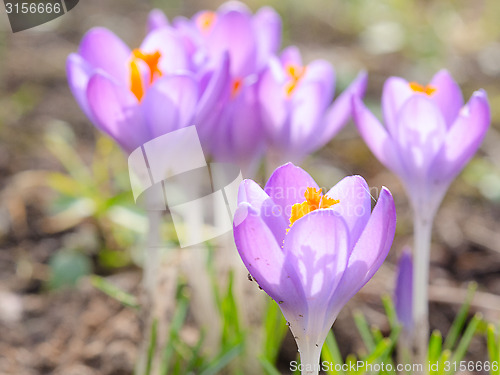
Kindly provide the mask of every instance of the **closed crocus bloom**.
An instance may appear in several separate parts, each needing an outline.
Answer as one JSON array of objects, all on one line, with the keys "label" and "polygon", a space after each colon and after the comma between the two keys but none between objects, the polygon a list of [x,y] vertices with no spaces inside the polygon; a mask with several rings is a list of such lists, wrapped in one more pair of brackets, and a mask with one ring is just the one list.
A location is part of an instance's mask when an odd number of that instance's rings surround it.
[{"label": "closed crocus bloom", "polygon": [[301,162],[304,157],[329,142],[334,135],[347,123],[351,115],[351,96],[363,97],[366,86],[366,73],[361,73],[358,77],[332,105],[335,86],[335,73],[331,64],[323,60],[316,60],[304,67],[300,54],[296,47],[290,47],[284,50],[280,58],[275,58],[271,61],[263,75],[259,85],[259,98],[263,121],[269,145],[270,152],[269,156],[274,164],[280,164],[286,160]]},{"label": "closed crocus bloom", "polygon": [[387,188],[382,188],[377,204],[371,213],[371,197],[365,180],[359,176],[346,177],[325,194],[305,171],[289,163],[276,169],[263,190],[253,180],[244,180],[240,186],[238,201],[239,205],[234,218],[234,237],[238,251],[249,272],[262,289],[277,302],[289,324],[299,348],[304,374],[317,374],[321,349],[327,334],[341,309],[354,294],[368,282],[384,261],[391,246],[395,232],[396,216],[393,199]]},{"label": "closed crocus bloom", "polygon": [[384,127],[358,98],[354,98],[354,116],[359,132],[370,149],[384,165],[398,175],[405,187],[414,212],[414,254],[415,268],[413,284],[413,325],[420,328],[415,331],[415,342],[417,346],[419,362],[423,363],[426,357],[429,331],[428,320],[428,293],[429,265],[432,224],[437,210],[450,184],[478,149],[490,124],[490,110],[486,93],[482,90],[474,92],[468,103],[464,105],[460,89],[448,72],[443,70],[437,73],[427,86],[393,77],[386,81],[383,92],[382,107],[386,126]]},{"label": "closed crocus bloom", "polygon": [[394,296],[395,307],[398,320],[409,334],[413,331],[412,304],[413,265],[413,262],[410,248],[406,247],[400,256],[397,268],[397,275]]},{"label": "closed crocus bloom", "polygon": [[71,54],[67,61],[67,70],[69,85],[78,103],[95,126],[112,137],[127,153],[151,139],[185,126],[192,125],[193,118],[200,113],[209,113],[208,109],[221,94],[228,71],[228,62],[223,63],[215,70],[208,75],[210,81],[201,83],[201,77],[190,71],[191,63],[182,39],[172,28],[162,27],[149,33],[139,48],[131,50],[112,32],[103,28],[92,29],[85,35],[80,45],[78,53]]}]

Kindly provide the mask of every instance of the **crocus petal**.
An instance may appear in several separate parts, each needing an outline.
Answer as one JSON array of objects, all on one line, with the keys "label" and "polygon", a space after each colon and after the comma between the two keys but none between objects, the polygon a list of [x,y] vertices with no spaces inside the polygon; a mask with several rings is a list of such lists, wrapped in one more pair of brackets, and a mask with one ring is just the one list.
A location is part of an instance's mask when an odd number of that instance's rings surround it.
[{"label": "crocus petal", "polygon": [[165,14],[161,10],[157,9],[153,9],[149,14],[148,16],[147,23],[147,32],[149,33],[155,30],[160,28],[169,26],[169,22],[168,19]]},{"label": "crocus petal", "polygon": [[380,162],[395,173],[401,175],[403,170],[400,161],[400,157],[393,141],[386,130],[375,116],[370,112],[359,98],[355,97],[353,99],[353,116],[359,132],[365,142],[372,152]]},{"label": "crocus petal", "polygon": [[405,102],[398,115],[397,136],[397,144],[403,163],[414,178],[421,180],[425,179],[429,168],[434,158],[444,142],[446,134],[446,125],[438,106],[426,96],[422,95],[414,95]]},{"label": "crocus petal", "polygon": [[[247,204],[242,202],[239,206],[235,214],[234,221],[234,236],[236,245],[241,258],[246,267],[255,280],[263,290],[277,302],[287,299],[294,300],[300,292],[293,283],[295,279],[294,275],[287,275],[283,266],[285,257],[280,246],[277,242],[271,231],[261,219],[256,210]],[[304,298],[297,298],[303,302]]]},{"label": "crocus petal", "polygon": [[371,195],[366,181],[360,176],[347,176],[330,189],[326,195],[329,197],[341,201],[330,208],[340,214],[346,223],[349,229],[350,237],[352,241],[350,248],[352,249],[358,240],[370,217],[371,209]]},{"label": "crocus petal", "polygon": [[388,132],[393,135],[396,134],[397,120],[397,115],[402,106],[409,98],[415,94],[407,81],[399,77],[391,77],[386,80],[383,88],[382,99],[382,107],[383,115]]},{"label": "crocus petal", "polygon": [[291,207],[295,204],[305,201],[304,193],[309,186],[319,190],[319,188],[317,184],[307,172],[291,163],[288,163],[277,168],[270,177],[264,189],[265,192],[272,198],[275,203],[281,207],[282,211],[288,219],[291,214]]},{"label": "crocus petal", "polygon": [[116,140],[125,151],[130,152],[147,141],[151,137],[145,125],[140,106],[138,105],[137,98],[127,89],[120,86],[113,82],[111,78],[100,73],[96,73],[89,81],[87,89],[87,100],[94,119],[96,120],[96,126]]},{"label": "crocus petal", "polygon": [[263,7],[257,11],[252,20],[257,40],[257,69],[260,70],[266,65],[270,57],[279,49],[281,42],[281,33],[282,25],[280,16],[272,7]]},{"label": "crocus petal", "polygon": [[302,60],[301,56],[300,51],[296,46],[289,46],[283,50],[281,54],[280,59],[282,66],[286,66],[288,64],[293,64],[295,65],[302,66]]},{"label": "crocus petal", "polygon": [[451,181],[463,168],[479,147],[488,129],[491,120],[490,109],[488,102],[486,91],[481,90],[475,92],[467,105],[461,111],[459,116],[448,132],[444,143],[441,149],[432,163],[431,178],[434,183]]},{"label": "crocus petal", "polygon": [[312,144],[315,150],[323,146],[327,143],[340,131],[350,118],[352,114],[352,97],[362,98],[364,96],[367,84],[367,73],[363,71],[359,73],[357,77],[339,97],[338,97],[327,111],[324,118],[321,131],[316,138],[316,142]]},{"label": "crocus petal", "polygon": [[343,219],[331,210],[316,210],[299,219],[293,224],[285,238],[283,249],[287,262],[286,267],[293,267],[293,273],[297,274],[304,291],[306,298],[310,301],[310,305],[324,305],[335,290],[342,277],[347,264],[348,257],[349,237],[348,229]]},{"label": "crocus petal", "polygon": [[[305,74],[303,78],[302,78],[304,82],[320,82],[323,86],[323,103],[325,107],[330,104],[333,98],[335,83],[335,73],[331,64],[325,60],[316,60],[307,65]],[[350,110],[349,113],[350,116]]]},{"label": "crocus petal", "polygon": [[173,76],[168,76],[155,81],[154,85],[148,90],[144,99],[143,104],[147,122],[152,137],[154,138],[180,128],[190,125],[192,121],[197,102],[198,94],[197,84],[194,78],[189,75],[177,75]]},{"label": "crocus petal", "polygon": [[146,53],[152,53],[159,51],[161,55],[158,65],[159,68],[164,75],[170,73],[175,73],[189,68],[189,62],[182,38],[169,28],[159,28],[148,34],[141,45],[141,50]]},{"label": "crocus petal", "polygon": [[213,137],[213,133],[212,126],[216,124],[220,111],[225,101],[229,95],[230,82],[229,67],[229,55],[224,53],[215,68],[207,72],[200,83],[201,92],[196,112],[195,123],[200,132],[200,137],[209,141],[210,137]]},{"label": "crocus petal", "polygon": [[263,148],[263,141],[262,128],[259,113],[257,100],[256,85],[254,84],[242,87],[240,92],[233,98],[226,103],[217,127],[216,132],[213,136],[213,147],[212,152],[215,158],[220,161],[236,161],[241,165],[250,161],[257,159]]},{"label": "crocus petal", "polygon": [[258,212],[264,223],[269,227],[276,239],[277,243],[282,244],[289,224],[284,215],[281,211],[281,207],[275,204],[273,200],[264,191],[259,185],[252,180],[245,180],[239,185],[238,198],[238,204],[245,202],[247,203]]},{"label": "crocus petal", "polygon": [[86,62],[95,68],[101,69],[114,78],[120,83],[124,84],[128,84],[129,80],[129,67],[127,63],[130,59],[131,51],[124,42],[108,29],[102,28],[93,28],[85,34],[79,47],[79,53]]},{"label": "crocus petal", "polygon": [[301,154],[306,155],[310,149],[310,143],[319,136],[314,132],[319,125],[325,109],[324,100],[324,94],[325,88],[321,82],[311,82],[309,83],[303,82],[296,90],[293,94],[292,101],[290,105],[290,124],[287,130],[288,145],[294,154]]},{"label": "crocus petal", "polygon": [[396,225],[396,212],[393,197],[387,188],[383,187],[376,205],[365,228],[351,253],[346,270],[334,296],[331,300],[330,307],[332,311],[339,311],[346,302],[366,284],[380,267],[387,255],[393,242]]},{"label": "crocus petal", "polygon": [[218,19],[207,39],[207,46],[211,55],[215,57],[220,56],[225,52],[228,51],[230,55],[231,65],[231,76],[240,78],[244,77],[255,72],[257,47],[255,43],[250,13],[243,12],[235,10],[231,10],[225,13],[218,14]]},{"label": "crocus petal", "polygon": [[289,115],[287,102],[284,96],[284,91],[283,86],[285,77],[281,65],[277,59],[273,59],[268,67],[263,74],[260,80],[258,89],[261,114],[262,121],[268,137],[274,145],[284,149],[287,145],[285,132],[288,127],[288,117]]},{"label": "crocus petal", "polygon": [[447,70],[441,70],[435,75],[429,85],[436,87],[436,91],[431,96],[432,100],[438,105],[444,118],[448,128],[453,124],[458,115],[460,110],[464,104],[462,93],[458,85],[451,76]]},{"label": "crocus petal", "polygon": [[68,56],[66,65],[69,87],[76,100],[88,118],[93,122],[95,122],[92,117],[92,112],[88,106],[86,93],[88,82],[95,69],[91,66],[78,54],[73,53]]}]

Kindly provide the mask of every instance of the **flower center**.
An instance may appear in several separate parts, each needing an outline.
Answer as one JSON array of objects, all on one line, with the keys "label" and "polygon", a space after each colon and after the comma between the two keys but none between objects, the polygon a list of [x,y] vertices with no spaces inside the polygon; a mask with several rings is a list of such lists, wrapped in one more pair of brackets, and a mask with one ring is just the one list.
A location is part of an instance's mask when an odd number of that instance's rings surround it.
[{"label": "flower center", "polygon": [[285,92],[287,97],[290,98],[293,94],[300,81],[304,76],[306,72],[306,68],[298,65],[289,63],[285,67],[285,71],[288,77],[288,81],[285,85]]},{"label": "flower center", "polygon": [[416,82],[410,82],[409,85],[412,90],[417,93],[421,93],[426,95],[430,96],[438,89],[434,86],[429,84],[425,86],[422,85]]},{"label": "flower center", "polygon": [[216,13],[214,12],[209,11],[205,11],[198,16],[195,22],[196,22],[197,27],[201,30],[203,34],[207,34],[212,28],[214,24],[217,17]]},{"label": "flower center", "polygon": [[138,64],[138,60],[145,62],[149,69],[150,75],[149,84],[152,84],[156,78],[161,76],[162,73],[158,66],[159,60],[161,57],[161,53],[157,51],[153,53],[145,53],[138,49],[134,49],[132,52],[132,59],[130,63],[131,80],[130,87],[131,92],[136,96],[139,101],[141,101],[145,91],[145,86],[142,81],[142,76]]},{"label": "flower center", "polygon": [[231,86],[231,98],[233,98],[233,99],[238,95],[242,88],[243,82],[243,80],[239,78],[236,78],[232,81]]},{"label": "flower center", "polygon": [[321,189],[317,189],[310,187],[308,187],[305,192],[305,201],[301,203],[297,203],[292,206],[291,212],[290,223],[290,227],[299,219],[309,213],[318,209],[325,209],[330,207],[340,202],[341,201],[322,195]]}]

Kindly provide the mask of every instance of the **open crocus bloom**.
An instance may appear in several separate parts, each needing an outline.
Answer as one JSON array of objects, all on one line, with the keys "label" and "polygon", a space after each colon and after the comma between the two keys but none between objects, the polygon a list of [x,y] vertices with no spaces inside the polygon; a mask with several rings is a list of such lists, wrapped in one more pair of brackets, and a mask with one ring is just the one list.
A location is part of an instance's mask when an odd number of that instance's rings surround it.
[{"label": "open crocus bloom", "polygon": [[334,135],[347,123],[351,115],[351,96],[363,97],[366,86],[367,77],[365,73],[361,73],[357,78],[331,106],[335,84],[335,74],[332,65],[324,60],[316,60],[304,67],[299,51],[296,47],[287,47],[279,58],[272,59],[262,77],[259,87],[259,98],[264,126],[273,158],[278,158],[278,161],[290,160],[301,162],[304,157],[329,142]]},{"label": "open crocus bloom", "polygon": [[328,332],[341,309],[354,294],[369,281],[387,256],[395,234],[396,216],[394,202],[389,190],[382,188],[377,204],[371,213],[371,197],[365,180],[359,176],[348,176],[323,195],[317,184],[304,170],[289,163],[276,169],[263,190],[253,180],[244,180],[240,186],[238,201],[239,205],[234,218],[234,237],[238,251],[249,272],[262,289],[277,302],[289,324],[299,347],[302,364],[318,365],[321,348]]},{"label": "open crocus bloom", "polygon": [[477,150],[482,141],[490,123],[490,111],[486,93],[482,90],[476,91],[465,106],[460,89],[447,71],[443,70],[436,74],[428,85],[424,86],[414,82],[408,82],[401,78],[391,77],[385,83],[382,100],[383,112],[386,126],[384,128],[373,114],[367,109],[359,99],[354,98],[354,116],[359,132],[370,149],[382,163],[400,177],[406,189],[415,210],[425,211],[425,217],[433,218],[449,185]]},{"label": "open crocus bloom", "polygon": [[67,71],[69,84],[72,92],[83,110],[95,126],[115,139],[125,151],[130,152],[149,140],[172,131],[192,124],[194,117],[203,113],[208,114],[222,93],[222,89],[226,84],[229,65],[227,59],[222,59],[216,70],[204,72],[192,72],[192,63],[187,53],[183,39],[168,27],[160,27],[149,33],[139,48],[131,50],[112,32],[103,28],[92,29],[85,35],[80,45],[78,53],[71,54],[67,61]]}]

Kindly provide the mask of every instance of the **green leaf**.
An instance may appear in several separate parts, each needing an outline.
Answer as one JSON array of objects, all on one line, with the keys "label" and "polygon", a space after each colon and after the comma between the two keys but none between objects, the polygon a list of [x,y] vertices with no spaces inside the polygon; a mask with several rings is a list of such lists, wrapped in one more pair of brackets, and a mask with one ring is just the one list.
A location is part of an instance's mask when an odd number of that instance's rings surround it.
[{"label": "green leaf", "polygon": [[139,309],[140,307],[139,303],[136,297],[124,291],[113,284],[104,278],[96,275],[92,275],[90,279],[93,286],[125,306],[130,307],[135,309]]},{"label": "green leaf", "polygon": [[[477,330],[479,325],[482,320],[482,316],[480,314],[476,314],[471,320],[468,325],[457,347],[457,348],[453,354],[451,362],[455,362],[458,363],[462,360],[466,353],[472,339]],[[451,375],[451,372],[447,373]]]},{"label": "green leaf", "polygon": [[[490,323],[487,328],[487,344],[489,359],[490,363],[497,362],[498,364],[500,357],[499,359],[500,351],[500,340],[497,339],[495,332],[495,326]],[[496,375],[500,372],[495,370],[491,369],[491,375]]]},{"label": "green leaf", "polygon": [[50,258],[49,262],[50,272],[50,276],[48,282],[48,287],[51,289],[58,289],[67,286],[74,286],[81,277],[91,274],[92,265],[88,256],[82,253],[75,251],[62,250],[58,252]]},{"label": "green leaf", "polygon": [[185,321],[187,314],[189,305],[189,301],[187,297],[183,292],[181,287],[179,293],[177,297],[177,305],[171,323],[168,341],[163,350],[161,363],[160,374],[168,374],[171,359],[175,350],[175,344],[178,339],[180,331]]},{"label": "green leaf", "polygon": [[220,356],[210,363],[206,369],[199,374],[202,375],[214,375],[219,374],[222,369],[224,368],[234,359],[241,353],[243,349],[243,345],[239,344],[230,349],[225,352]]},{"label": "green leaf", "polygon": [[267,360],[271,364],[275,364],[283,340],[288,328],[286,324],[286,320],[283,316],[281,311],[275,301],[270,298],[267,302],[267,306],[264,323],[263,351],[261,356]]},{"label": "green leaf", "polygon": [[151,328],[149,346],[148,344],[147,359],[146,366],[145,375],[150,375],[152,363],[157,343],[157,327],[158,323],[157,319],[154,319]]},{"label": "green leaf", "polygon": [[375,347],[375,342],[370,330],[369,326],[362,312],[356,310],[353,315],[354,321],[358,331],[359,332],[368,352],[372,352]]},{"label": "green leaf", "polygon": [[262,356],[258,358],[258,359],[264,370],[267,375],[281,375],[281,374],[276,368],[273,363],[270,362],[266,357]]},{"label": "green leaf", "polygon": [[397,314],[395,308],[392,298],[388,295],[384,295],[383,297],[382,295],[382,302],[389,322],[391,329],[393,329],[398,326],[400,325],[400,324],[397,318]]},{"label": "green leaf", "polygon": [[[328,334],[324,345],[323,346],[321,354],[322,359],[329,363],[336,364],[343,364],[344,362],[341,355],[339,348],[332,330],[330,330]],[[334,368],[328,371],[328,375],[345,375],[344,370],[337,371],[336,372]]]},{"label": "green leaf", "polygon": [[444,349],[452,349],[455,345],[458,338],[465,324],[470,307],[471,302],[474,296],[475,292],[477,288],[477,283],[471,282],[468,287],[467,295],[464,303],[460,309],[449,331],[444,344]]},{"label": "green leaf", "polygon": [[440,357],[441,357],[442,345],[442,336],[440,331],[436,330],[435,329],[432,333],[429,343],[428,358],[429,363],[433,364],[439,361]]}]

